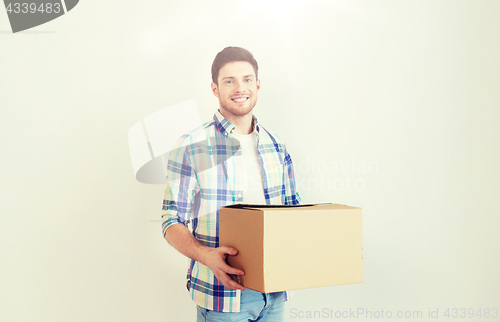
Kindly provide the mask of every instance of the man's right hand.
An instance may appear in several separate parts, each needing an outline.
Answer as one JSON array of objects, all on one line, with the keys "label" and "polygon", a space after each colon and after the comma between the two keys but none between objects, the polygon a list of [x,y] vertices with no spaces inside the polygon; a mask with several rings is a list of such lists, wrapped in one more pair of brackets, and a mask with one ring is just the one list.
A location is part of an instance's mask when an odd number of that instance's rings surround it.
[{"label": "man's right hand", "polygon": [[168,242],[171,245],[182,254],[209,267],[212,271],[220,283],[222,283],[227,289],[239,289],[244,291],[244,287],[233,280],[231,278],[228,274],[239,276],[245,275],[243,271],[232,267],[225,262],[228,255],[235,255],[239,252],[235,248],[227,246],[221,246],[217,248],[211,248],[204,245],[198,240],[196,239],[185,225],[181,224],[175,224],[167,228],[165,238]]},{"label": "man's right hand", "polygon": [[208,249],[206,255],[205,259],[205,263],[212,271],[220,283],[222,283],[226,288],[231,289],[239,289],[243,291],[245,290],[245,288],[232,279],[228,274],[240,276],[244,275],[244,271],[235,268],[230,266],[226,263],[226,259],[228,255],[235,255],[239,252],[235,248],[227,246],[221,246],[217,248],[212,248]]}]

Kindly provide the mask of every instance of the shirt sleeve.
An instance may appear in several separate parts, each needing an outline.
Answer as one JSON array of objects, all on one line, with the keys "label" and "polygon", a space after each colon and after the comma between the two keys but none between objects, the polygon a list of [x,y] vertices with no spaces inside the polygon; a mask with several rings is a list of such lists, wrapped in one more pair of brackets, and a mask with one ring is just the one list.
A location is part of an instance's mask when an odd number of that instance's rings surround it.
[{"label": "shirt sleeve", "polygon": [[166,186],[163,203],[162,212],[162,230],[164,238],[167,229],[171,226],[179,223],[187,226],[192,215],[195,195],[199,191],[199,187],[196,172],[192,164],[192,159],[189,153],[190,149],[184,145],[183,147],[177,148],[170,152],[166,169]]},{"label": "shirt sleeve", "polygon": [[293,163],[290,155],[284,147],[285,156],[284,160],[285,190],[285,205],[293,205],[300,204],[301,199],[297,190],[295,180]]}]

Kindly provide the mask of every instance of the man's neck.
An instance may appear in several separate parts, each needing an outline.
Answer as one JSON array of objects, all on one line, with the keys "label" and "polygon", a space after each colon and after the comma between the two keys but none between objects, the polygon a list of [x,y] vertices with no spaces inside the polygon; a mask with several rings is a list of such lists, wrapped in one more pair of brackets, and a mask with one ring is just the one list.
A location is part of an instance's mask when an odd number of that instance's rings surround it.
[{"label": "man's neck", "polygon": [[245,135],[249,134],[253,132],[253,116],[252,112],[249,113],[245,115],[241,116],[231,115],[233,114],[226,115],[225,111],[221,108],[220,110],[219,108],[220,113],[230,122],[235,126],[235,129],[236,133],[240,134]]}]

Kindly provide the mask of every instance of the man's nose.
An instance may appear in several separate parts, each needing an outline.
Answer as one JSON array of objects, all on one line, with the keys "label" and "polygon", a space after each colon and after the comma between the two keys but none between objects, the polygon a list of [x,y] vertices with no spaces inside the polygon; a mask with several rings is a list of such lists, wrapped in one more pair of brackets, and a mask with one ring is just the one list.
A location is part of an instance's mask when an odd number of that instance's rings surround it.
[{"label": "man's nose", "polygon": [[246,88],[244,83],[240,82],[238,82],[236,88],[236,92],[237,92],[241,93],[246,91]]}]

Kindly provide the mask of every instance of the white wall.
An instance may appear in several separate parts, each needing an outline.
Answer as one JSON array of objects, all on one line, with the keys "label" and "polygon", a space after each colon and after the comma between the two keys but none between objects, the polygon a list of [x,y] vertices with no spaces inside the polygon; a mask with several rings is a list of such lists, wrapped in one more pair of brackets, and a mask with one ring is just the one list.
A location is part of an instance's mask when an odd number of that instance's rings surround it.
[{"label": "white wall", "polygon": [[430,309],[438,309],[441,321],[446,308],[500,309],[500,250],[498,197],[500,193],[500,129],[500,1],[263,1],[160,1],[146,2],[85,0],[63,17],[23,33],[11,34],[6,12],[0,11],[0,129],[1,133],[0,274],[0,321],[194,321],[195,309],[183,284],[188,262],[161,238],[160,215],[164,187],[135,182],[128,149],[127,132],[141,118],[170,105],[195,98],[203,120],[209,120],[218,104],[210,91],[210,65],[216,53],[229,44],[250,49],[259,62],[262,87],[255,113],[261,122],[281,135],[295,161],[303,202],[335,202],[364,207],[364,283],[297,291],[286,307],[286,321],[305,320],[292,317],[294,311],[367,309],[373,311],[422,311],[426,318]]}]

